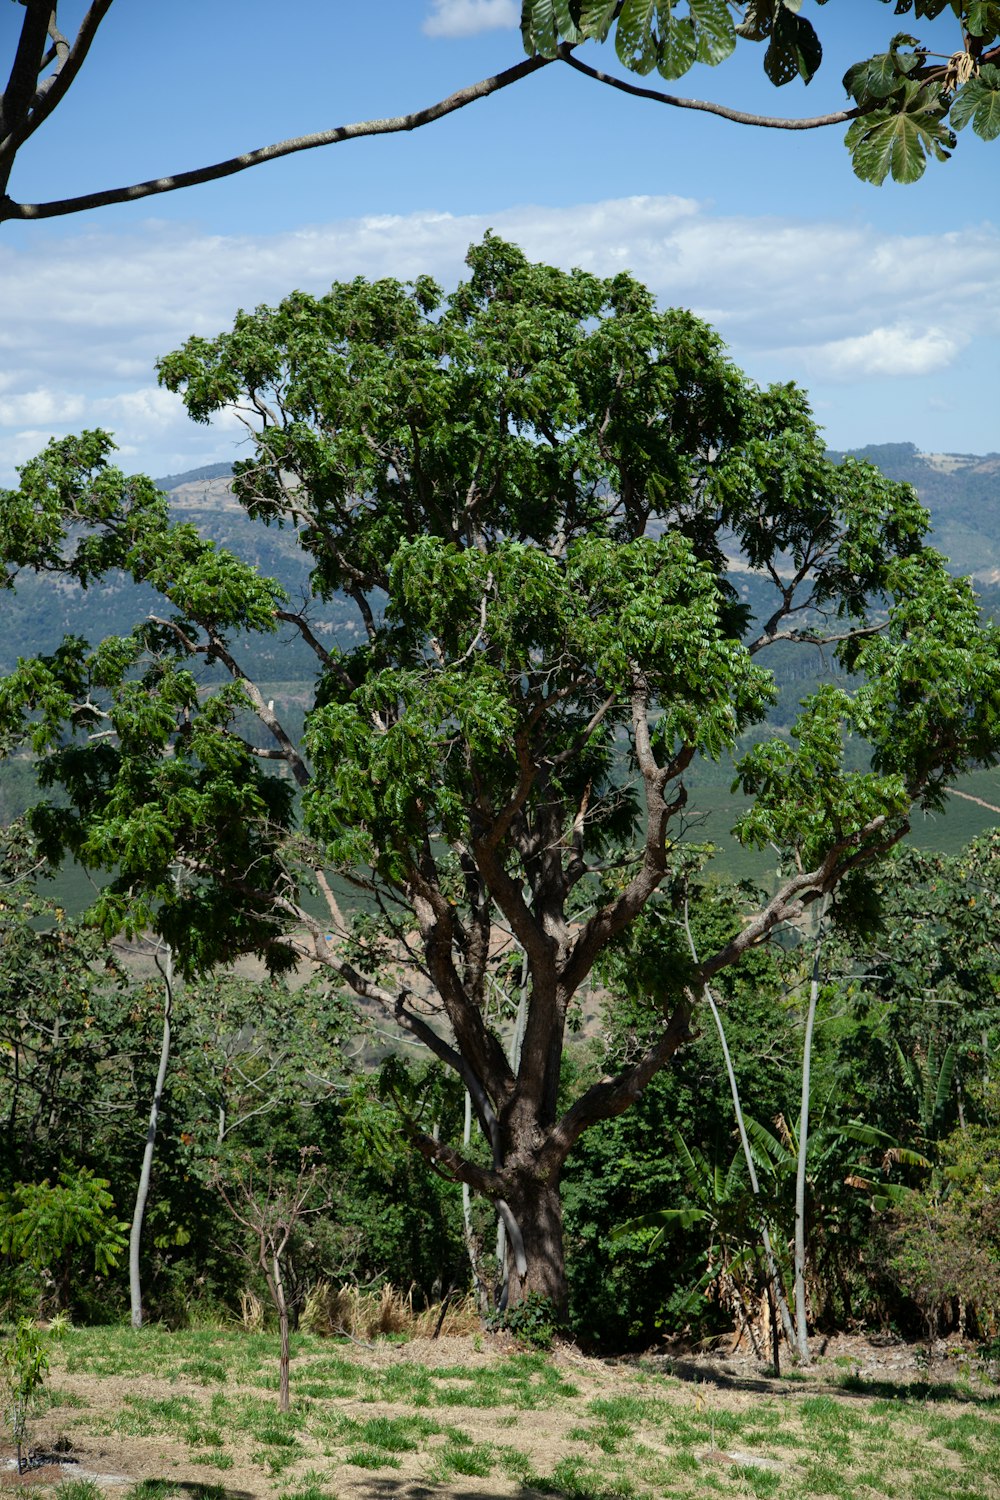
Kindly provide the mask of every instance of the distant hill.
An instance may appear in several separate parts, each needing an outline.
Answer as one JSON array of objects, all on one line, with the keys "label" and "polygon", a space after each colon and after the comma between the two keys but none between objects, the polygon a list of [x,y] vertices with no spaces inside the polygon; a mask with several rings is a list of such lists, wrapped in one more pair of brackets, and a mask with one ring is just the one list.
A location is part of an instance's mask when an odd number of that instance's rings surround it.
[{"label": "distant hill", "polygon": [[182,473],[158,478],[153,481],[157,488],[167,492],[198,481],[208,480],[227,479],[232,476],[233,463],[216,463]]},{"label": "distant hill", "polygon": [[[876,464],[888,478],[912,484],[932,516],[933,544],[948,558],[955,573],[970,574],[982,584],[1000,584],[1000,452],[983,455],[920,452],[913,443],[877,444],[849,451],[851,456]],[[833,451],[830,456],[838,461],[847,455]]]},{"label": "distant hill", "polygon": [[[913,483],[931,514],[934,544],[950,558],[955,572],[971,573],[979,584],[986,609],[1000,614],[1000,455],[922,454],[913,443],[892,443],[851,450],[854,455],[877,464],[888,477]],[[15,593],[3,595],[0,636],[0,672],[10,670],[17,657],[52,650],[65,633],[76,633],[92,640],[129,631],[136,620],[163,605],[151,591],[112,577],[86,593],[73,584],[22,577]],[[294,608],[310,597],[309,569],[298,548],[295,531],[250,520],[231,493],[231,463],[217,463],[161,478],[155,482],[169,496],[174,514],[195,525],[202,534],[252,562],[263,573],[280,581]],[[303,681],[315,675],[316,657],[290,632],[279,632],[274,638],[253,642],[248,667],[272,681]],[[310,604],[310,617],[319,637],[349,646],[357,642],[359,629],[354,610],[337,599],[323,605]],[[811,679],[818,665],[788,662],[789,677]],[[745,578],[743,592],[753,604],[751,579]],[[813,684],[803,680],[793,693],[793,699]]]}]

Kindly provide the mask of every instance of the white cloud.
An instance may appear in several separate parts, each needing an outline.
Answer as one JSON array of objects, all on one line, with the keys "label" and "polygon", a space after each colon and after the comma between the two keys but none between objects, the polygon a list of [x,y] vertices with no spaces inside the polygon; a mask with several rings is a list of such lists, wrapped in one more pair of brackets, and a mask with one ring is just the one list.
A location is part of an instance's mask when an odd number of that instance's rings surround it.
[{"label": "white cloud", "polygon": [[82,395],[37,388],[4,398],[2,411],[4,423],[18,426],[25,423],[53,425],[73,424],[85,414],[86,404]]},{"label": "white cloud", "polygon": [[488,30],[515,27],[520,21],[520,8],[515,0],[431,0],[431,14],[425,19],[422,29],[426,35],[433,37],[468,37]]},{"label": "white cloud", "polygon": [[[448,289],[461,276],[466,248],[489,228],[522,245],[529,256],[608,275],[627,269],[650,285],[663,304],[688,306],[716,326],[740,363],[759,379],[796,379],[809,385],[837,444],[925,437],[920,427],[933,382],[947,368],[955,419],[943,412],[927,442],[941,449],[984,451],[997,445],[987,429],[987,350],[1000,330],[1000,233],[988,226],[937,234],[885,235],[865,225],[725,216],[692,199],[665,196],[629,198],[553,208],[529,205],[462,217],[433,209],[406,215],[382,214],[256,237],[207,235],[192,227],[155,220],[125,233],[107,229],[41,241],[24,252],[0,247],[0,484],[10,483],[13,467],[54,435],[102,424],[115,431],[133,466],[159,475],[233,455],[236,429],[232,422],[203,428],[189,422],[178,399],[154,385],[153,363],[193,333],[211,336],[230,325],[237,308],[275,302],[294,287],[321,294],[334,279],[432,274]],[[847,426],[852,387],[864,384],[868,396],[856,401],[865,425]],[[975,407],[980,428],[955,427]],[[905,400],[891,382],[907,374]]]},{"label": "white cloud", "polygon": [[942,328],[933,327],[924,329],[907,322],[899,322],[889,326],[877,327],[862,335],[832,341],[809,352],[809,364],[834,379],[847,380],[877,376],[923,376],[946,368],[968,341],[968,336],[957,337]]}]

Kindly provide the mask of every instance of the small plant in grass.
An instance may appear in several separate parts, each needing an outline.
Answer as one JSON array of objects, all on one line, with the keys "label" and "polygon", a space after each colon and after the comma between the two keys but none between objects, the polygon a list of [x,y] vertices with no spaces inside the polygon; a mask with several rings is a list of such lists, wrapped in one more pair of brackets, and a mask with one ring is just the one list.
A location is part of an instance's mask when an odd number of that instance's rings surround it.
[{"label": "small plant in grass", "polygon": [[345,1462],[349,1465],[370,1470],[376,1470],[384,1468],[401,1468],[401,1461],[383,1451],[359,1448],[350,1451],[346,1456]]},{"label": "small plant in grass", "polygon": [[78,1479],[62,1483],[59,1487],[60,1500],[103,1500],[101,1489],[95,1480],[87,1479]]},{"label": "small plant in grass", "polygon": [[22,1318],[0,1356],[0,1379],[2,1383],[3,1415],[16,1447],[18,1474],[23,1473],[26,1467],[25,1449],[30,1413],[37,1403],[48,1366],[48,1360],[43,1340],[31,1318]]},{"label": "small plant in grass", "polygon": [[516,1305],[494,1313],[488,1321],[487,1326],[493,1332],[502,1331],[511,1334],[521,1345],[540,1350],[549,1350],[560,1327],[559,1316],[551,1300],[537,1293],[532,1292]]},{"label": "small plant in grass", "polygon": [[66,1334],[73,1331],[73,1324],[70,1314],[67,1310],[63,1309],[57,1312],[49,1319],[47,1332],[51,1341],[61,1341]]}]

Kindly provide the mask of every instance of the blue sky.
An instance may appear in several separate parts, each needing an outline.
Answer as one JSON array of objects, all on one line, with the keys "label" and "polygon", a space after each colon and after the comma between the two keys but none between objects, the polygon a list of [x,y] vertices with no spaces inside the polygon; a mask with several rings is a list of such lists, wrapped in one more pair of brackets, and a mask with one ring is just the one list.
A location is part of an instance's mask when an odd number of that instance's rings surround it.
[{"label": "blue sky", "polygon": [[[1000,450],[995,369],[1000,321],[1000,143],[989,148],[965,131],[951,163],[931,163],[917,186],[873,188],[854,179],[839,127],[810,133],[764,132],[623,97],[556,66],[420,132],[307,152],[214,184],[63,219],[0,225],[0,484],[51,435],[99,425],[115,431],[126,467],[160,474],[238,455],[236,425],[223,419],[207,429],[188,422],[178,400],[157,388],[152,364],[194,331],[209,336],[230,324],[237,307],[275,301],[295,286],[319,293],[335,278],[432,273],[448,287],[460,276],[466,246],[491,226],[537,257],[609,273],[626,266],[651,285],[663,303],[689,306],[717,326],[738,362],[760,381],[795,379],[806,386],[832,446],[911,440],[927,452]],[[21,155],[9,190],[20,201],[42,201],[183,170],[288,136],[417,108],[522,57],[515,0],[123,0],[116,1],[71,96]],[[813,83],[774,90],[763,77],[757,47],[716,70],[697,68],[671,90],[773,114],[817,114],[842,107],[844,67],[885,44],[900,22],[877,0],[804,1],[827,45],[823,67]],[[0,71],[8,68],[21,11],[0,3]],[[945,16],[929,30],[945,53],[959,45]],[[614,57],[587,47],[583,57],[620,73]],[[62,0],[65,29],[83,10],[82,0]]]}]

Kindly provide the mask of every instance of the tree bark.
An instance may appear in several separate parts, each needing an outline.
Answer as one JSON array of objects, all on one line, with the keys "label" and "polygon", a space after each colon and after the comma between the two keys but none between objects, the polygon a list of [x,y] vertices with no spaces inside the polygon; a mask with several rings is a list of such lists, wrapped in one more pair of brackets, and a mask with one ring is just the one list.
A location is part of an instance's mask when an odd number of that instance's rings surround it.
[{"label": "tree bark", "polygon": [[532,1294],[547,1298],[561,1317],[566,1315],[568,1304],[568,1290],[565,1271],[561,1199],[558,1179],[544,1178],[528,1165],[517,1170],[508,1181],[507,1198],[497,1205],[504,1218],[507,1230],[507,1305],[514,1308]]},{"label": "tree bark", "polygon": [[[487,1290],[480,1273],[479,1260],[472,1222],[471,1209],[472,1192],[468,1183],[462,1183],[462,1207],[463,1235],[473,1279],[477,1304],[481,1316],[485,1317],[489,1311]],[[471,1097],[467,1089],[464,1095],[465,1104],[463,1138],[463,1148],[468,1151],[471,1139],[472,1114]]]},{"label": "tree bark", "polygon": [[272,1300],[278,1311],[280,1336],[279,1379],[279,1410],[286,1413],[290,1408],[290,1380],[289,1376],[290,1360],[289,1319],[287,1303],[285,1296],[279,1250],[272,1252],[272,1261],[267,1277]]},{"label": "tree bark", "polygon": [[156,961],[164,980],[164,1014],[160,1056],[149,1120],[148,1130],[131,1224],[129,1247],[129,1273],[131,1316],[131,1326],[135,1329],[141,1328],[143,1319],[140,1271],[140,1253],[142,1226],[146,1206],[161,1103],[171,1048],[171,1021],[173,998],[172,954],[169,946],[166,951],[166,963],[161,968],[158,957]]}]

